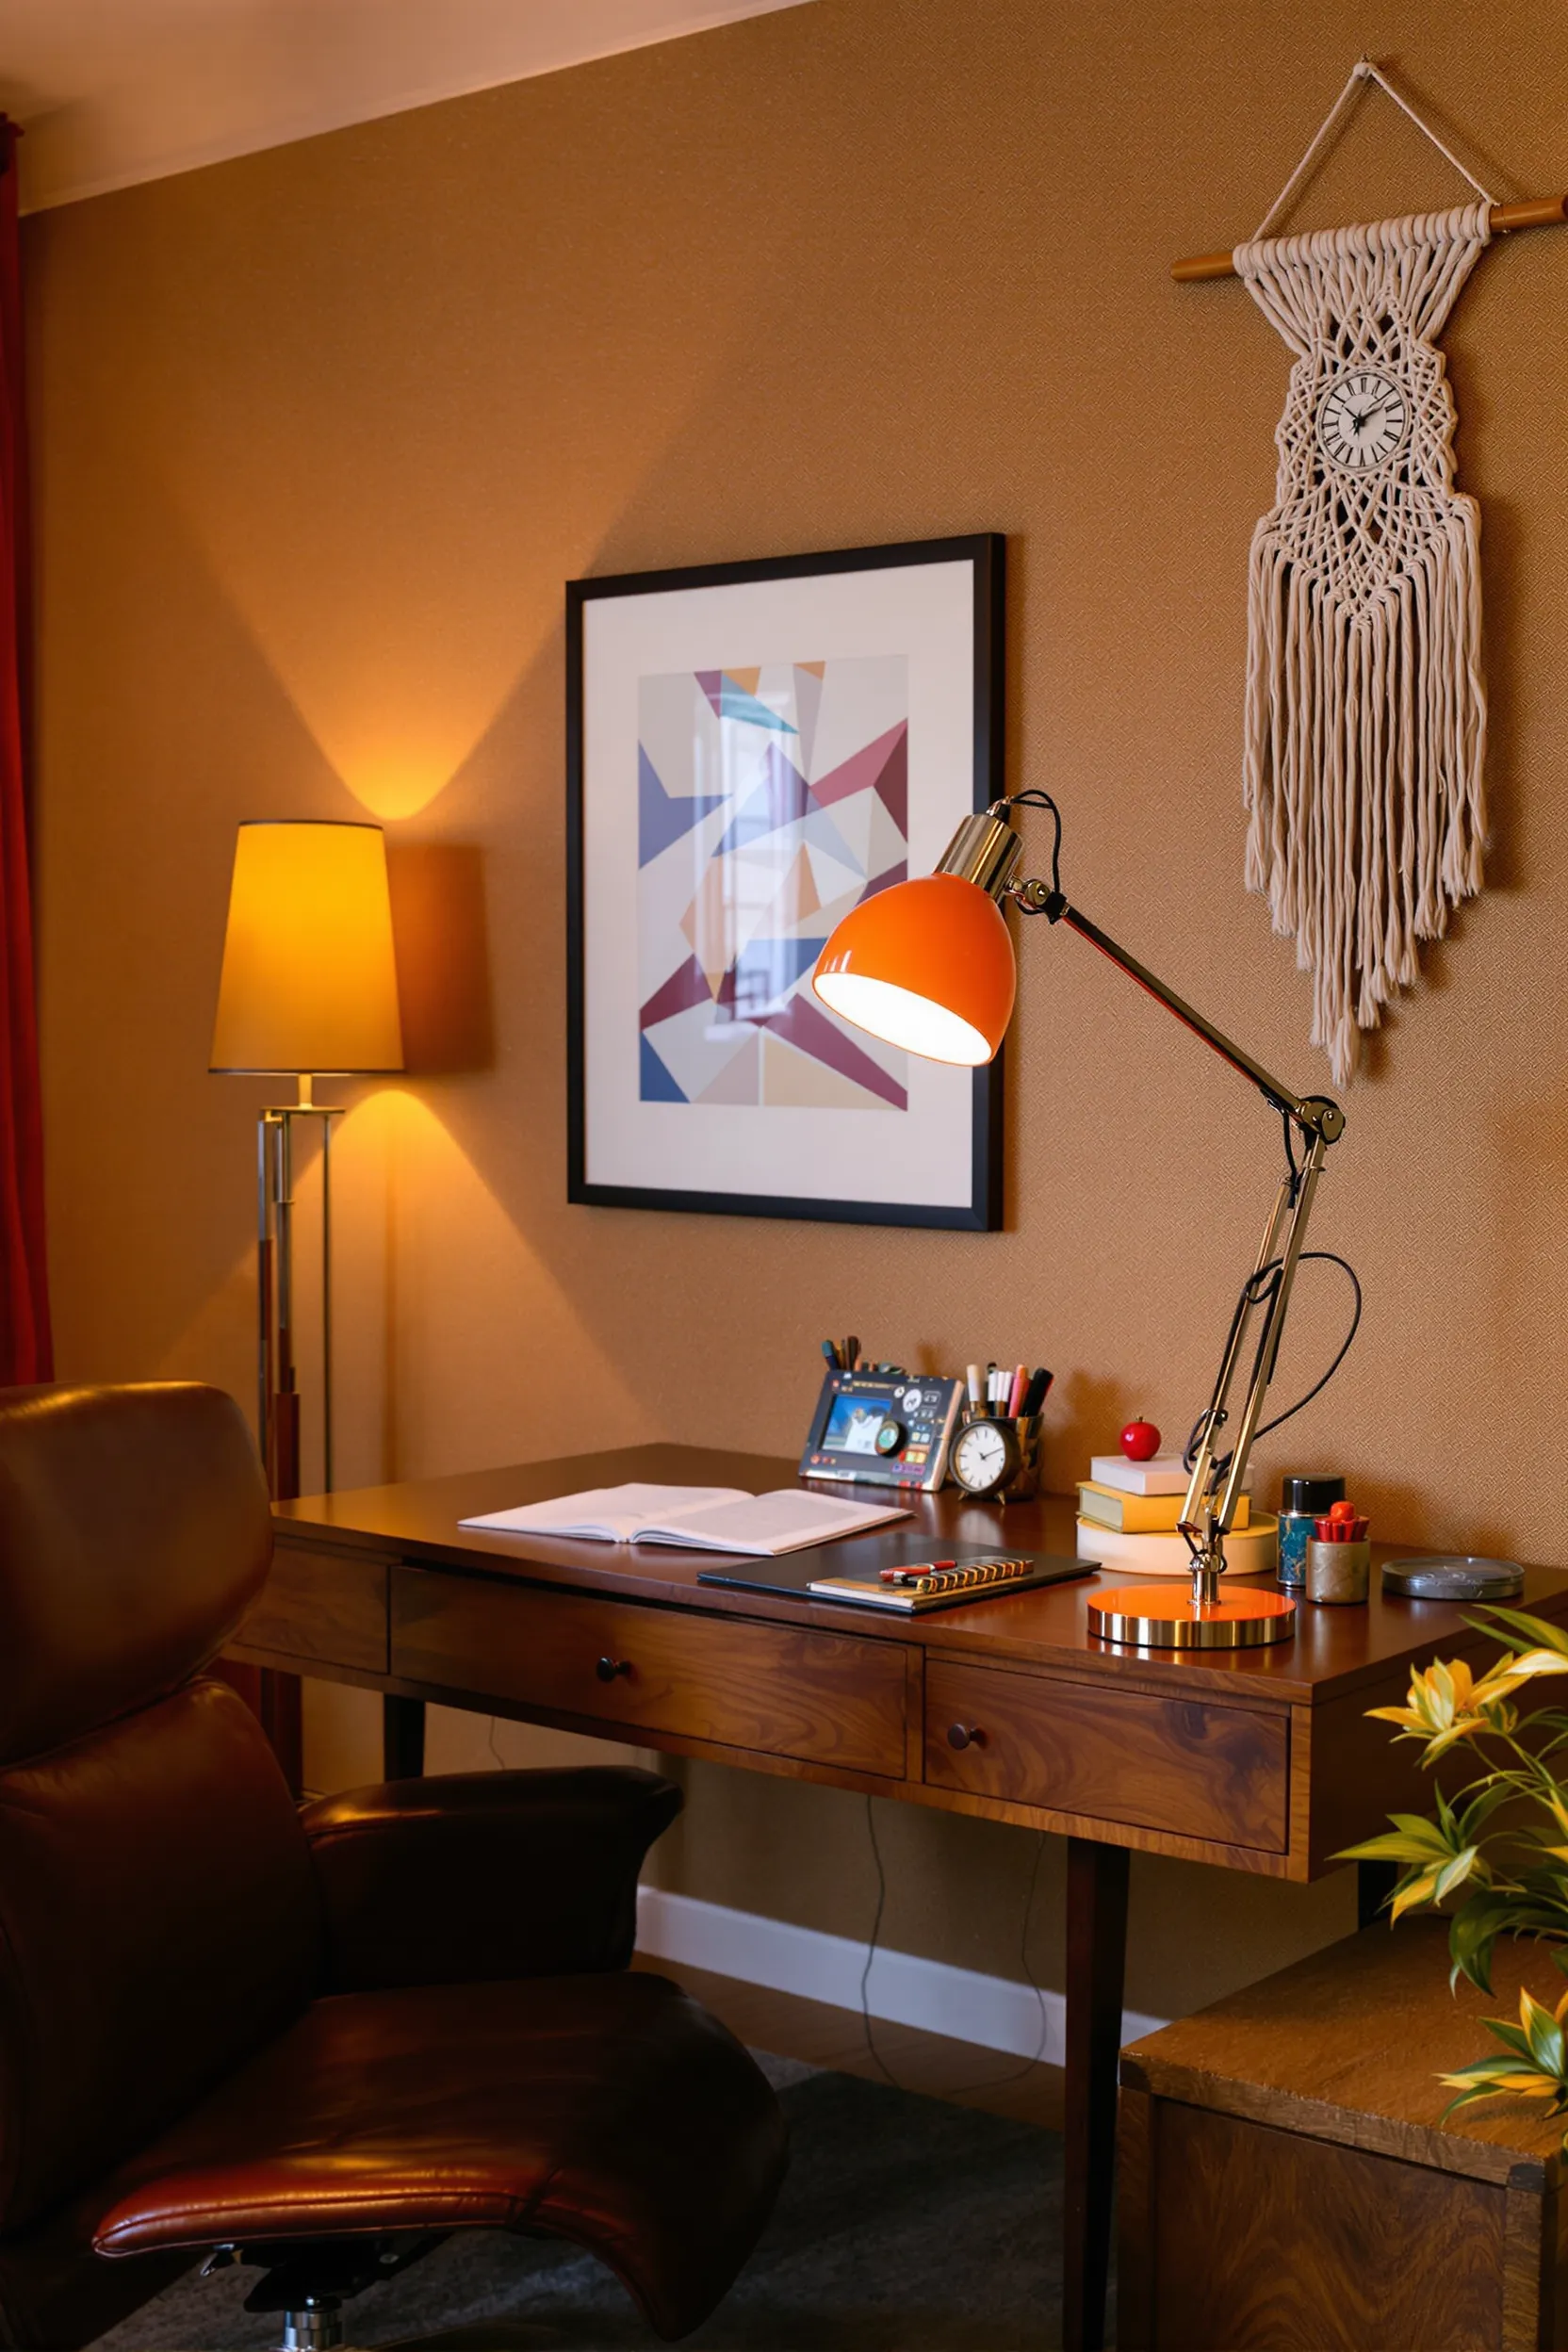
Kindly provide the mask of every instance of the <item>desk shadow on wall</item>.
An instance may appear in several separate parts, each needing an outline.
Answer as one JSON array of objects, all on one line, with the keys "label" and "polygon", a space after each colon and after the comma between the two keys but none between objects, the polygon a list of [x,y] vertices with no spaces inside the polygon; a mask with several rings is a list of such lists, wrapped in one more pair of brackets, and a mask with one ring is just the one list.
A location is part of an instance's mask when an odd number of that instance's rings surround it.
[{"label": "desk shadow on wall", "polygon": [[482,852],[472,844],[387,840],[387,861],[406,1070],[410,1076],[453,1075],[488,1070],[494,1065],[494,1030]]}]

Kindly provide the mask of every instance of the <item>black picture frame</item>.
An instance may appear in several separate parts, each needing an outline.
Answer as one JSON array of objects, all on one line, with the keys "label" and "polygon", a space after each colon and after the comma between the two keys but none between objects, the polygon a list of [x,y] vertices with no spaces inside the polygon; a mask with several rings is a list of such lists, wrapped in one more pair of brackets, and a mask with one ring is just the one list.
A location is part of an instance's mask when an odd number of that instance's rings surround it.
[{"label": "black picture frame", "polygon": [[963,563],[972,567],[972,809],[982,811],[1004,793],[1005,537],[987,533],[581,579],[566,582],[567,988],[567,1200],[578,1205],[978,1232],[1000,1230],[1004,1221],[1003,1152],[1003,1054],[971,1072],[971,1192],[967,1201],[942,1204],[728,1192],[589,1181],[587,1170],[587,1084],[585,1020],[586,887],[584,834],[585,766],[591,716],[584,705],[584,618],[596,600],[929,564]]}]

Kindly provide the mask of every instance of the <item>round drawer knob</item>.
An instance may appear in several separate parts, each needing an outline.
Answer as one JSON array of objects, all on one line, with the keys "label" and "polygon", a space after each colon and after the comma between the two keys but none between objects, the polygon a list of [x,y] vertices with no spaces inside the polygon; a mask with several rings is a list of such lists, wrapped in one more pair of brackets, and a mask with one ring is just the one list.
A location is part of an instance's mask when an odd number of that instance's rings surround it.
[{"label": "round drawer knob", "polygon": [[986,1743],[986,1736],[979,1726],[956,1723],[950,1726],[947,1735],[948,1742],[955,1750],[963,1751],[971,1746],[983,1747]]},{"label": "round drawer knob", "polygon": [[631,1662],[628,1659],[618,1659],[603,1655],[597,1660],[596,1670],[598,1679],[607,1685],[619,1677],[629,1677],[633,1672]]}]

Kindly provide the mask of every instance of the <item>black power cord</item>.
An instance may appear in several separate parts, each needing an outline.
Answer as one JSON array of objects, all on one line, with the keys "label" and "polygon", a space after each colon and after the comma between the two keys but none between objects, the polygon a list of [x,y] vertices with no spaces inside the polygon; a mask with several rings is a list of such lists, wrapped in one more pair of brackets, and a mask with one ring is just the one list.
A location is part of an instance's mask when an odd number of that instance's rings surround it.
[{"label": "black power cord", "polygon": [[[1353,1292],[1353,1311],[1349,1328],[1337,1352],[1319,1379],[1295,1402],[1253,1433],[1253,1444],[1279,1429],[1319,1395],[1338,1370],[1357,1334],[1363,1311],[1363,1293],[1359,1278],[1349,1262],[1334,1251],[1302,1251],[1298,1263],[1319,1262],[1336,1266],[1346,1274]],[[1283,1263],[1273,1259],[1250,1276],[1240,1291],[1231,1325],[1226,1350],[1241,1318],[1250,1308],[1267,1301],[1277,1293]],[[1208,1419],[1208,1407],[1194,1424],[1183,1452],[1184,1466],[1190,1470]],[[1213,1466],[1213,1482],[1217,1487],[1228,1474],[1233,1455],[1216,1456]],[[1266,1329],[1259,1340],[1259,1356],[1267,1337]]]},{"label": "black power cord", "polygon": [[[1038,1832],[1029,1878],[1021,1933],[1020,1956],[1025,1977],[1036,1996],[1040,2017],[1036,2050],[1020,2068],[944,2089],[939,2096],[955,2098],[995,2087],[1021,2079],[1041,2062],[1050,2030],[1044,1993],[1035,1974],[1028,1948],[1035,1898],[1047,1833]],[[893,2074],[876,2047],[869,2007],[868,1985],[872,1968],[878,1947],[887,1894],[886,1874],[877,1836],[873,1797],[866,1796],[866,1820],[877,1880],[877,1900],[860,1980],[860,2003],[864,2042],[868,2054],[889,2085],[902,2091],[911,2088]]]}]

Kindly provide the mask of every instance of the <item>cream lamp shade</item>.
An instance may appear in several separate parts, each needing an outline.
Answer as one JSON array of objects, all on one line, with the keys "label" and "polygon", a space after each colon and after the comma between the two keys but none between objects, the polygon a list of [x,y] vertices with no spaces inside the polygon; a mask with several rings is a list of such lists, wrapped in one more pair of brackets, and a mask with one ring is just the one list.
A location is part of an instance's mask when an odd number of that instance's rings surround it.
[{"label": "cream lamp shade", "polygon": [[403,1059],[384,831],[368,822],[261,822],[243,823],[238,829],[210,1068],[221,1073],[343,1073],[401,1070]]}]

